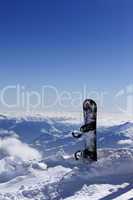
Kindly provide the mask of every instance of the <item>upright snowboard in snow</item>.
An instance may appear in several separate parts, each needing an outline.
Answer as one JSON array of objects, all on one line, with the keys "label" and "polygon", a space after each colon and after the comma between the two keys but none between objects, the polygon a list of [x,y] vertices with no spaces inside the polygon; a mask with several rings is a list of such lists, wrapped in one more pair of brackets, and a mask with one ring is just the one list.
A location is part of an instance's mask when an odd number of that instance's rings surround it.
[{"label": "upright snowboard in snow", "polygon": [[80,158],[87,159],[93,161],[97,161],[97,153],[96,136],[96,127],[97,111],[97,107],[96,103],[92,100],[90,99],[86,99],[83,103],[83,107],[84,125],[80,127],[80,132],[74,132],[72,133],[73,137],[78,138],[80,138],[82,135],[84,138],[85,144],[83,148],[83,150],[80,150],[75,153],[75,159],[77,160],[82,159]]}]

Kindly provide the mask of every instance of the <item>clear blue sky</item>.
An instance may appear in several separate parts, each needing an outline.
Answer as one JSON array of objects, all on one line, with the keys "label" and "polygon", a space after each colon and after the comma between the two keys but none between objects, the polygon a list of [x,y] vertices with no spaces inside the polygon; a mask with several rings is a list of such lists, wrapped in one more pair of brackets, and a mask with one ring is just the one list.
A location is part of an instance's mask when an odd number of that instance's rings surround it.
[{"label": "clear blue sky", "polygon": [[111,93],[115,90],[120,89],[132,82],[133,78],[133,11],[133,0],[21,0],[5,0],[0,2],[0,86],[19,83],[34,88],[38,88],[42,85],[47,84],[51,84],[62,90],[81,90],[85,83],[90,90],[97,90],[101,91],[105,90]]}]

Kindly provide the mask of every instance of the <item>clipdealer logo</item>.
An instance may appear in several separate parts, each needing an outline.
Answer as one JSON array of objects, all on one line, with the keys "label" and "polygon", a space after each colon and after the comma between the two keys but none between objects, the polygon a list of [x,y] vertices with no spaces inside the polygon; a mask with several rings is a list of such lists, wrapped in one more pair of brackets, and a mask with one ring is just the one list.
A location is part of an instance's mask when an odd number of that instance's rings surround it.
[{"label": "clipdealer logo", "polygon": [[[18,84],[19,85],[10,85],[3,88],[0,92],[0,101],[3,106],[9,109],[19,108],[23,108],[27,110],[28,111],[31,109],[35,109],[40,106],[43,108],[45,107],[54,106],[57,102],[57,100],[55,98],[53,102],[47,105],[46,104],[45,100],[46,98],[47,89],[54,91],[54,92],[57,96],[57,92],[56,88],[48,85],[47,86],[43,86],[41,92],[40,92],[33,90],[29,90],[24,86],[22,86]],[[13,100],[12,104],[10,100],[12,98]]]},{"label": "clipdealer logo", "polygon": [[22,109],[28,112],[39,108],[42,110],[52,108],[57,106],[63,109],[71,108],[76,109],[82,106],[82,101],[88,97],[93,99],[97,102],[99,107],[102,111],[106,110],[105,106],[107,99],[105,98],[111,97],[112,99],[112,107],[115,107],[117,112],[123,113],[127,115],[132,115],[133,113],[133,85],[129,85],[122,89],[116,92],[114,96],[112,98],[109,93],[105,91],[100,92],[98,91],[88,91],[87,86],[85,85],[83,86],[82,91],[75,91],[71,92],[66,90],[61,91],[54,86],[50,85],[43,85],[40,89],[39,91],[33,90],[31,90],[24,86],[22,86],[18,84],[19,85],[10,85],[3,87],[0,91],[0,105],[1,105],[9,110]]},{"label": "clipdealer logo", "polygon": [[40,108],[41,110],[44,109],[52,108],[56,106],[58,106],[63,109],[66,108],[70,108],[70,107],[75,109],[81,107],[82,103],[85,98],[90,97],[94,99],[98,102],[99,102],[99,106],[103,107],[105,96],[106,94],[107,96],[107,92],[88,91],[87,86],[85,85],[83,86],[82,91],[75,91],[71,92],[66,90],[61,91],[54,86],[50,85],[43,85],[40,89],[39,91],[34,90],[30,90],[25,87],[26,86],[16,85],[10,85],[5,87],[0,90],[0,104],[5,107],[9,110],[14,109],[19,109],[19,108],[23,109],[28,112],[32,110]]}]

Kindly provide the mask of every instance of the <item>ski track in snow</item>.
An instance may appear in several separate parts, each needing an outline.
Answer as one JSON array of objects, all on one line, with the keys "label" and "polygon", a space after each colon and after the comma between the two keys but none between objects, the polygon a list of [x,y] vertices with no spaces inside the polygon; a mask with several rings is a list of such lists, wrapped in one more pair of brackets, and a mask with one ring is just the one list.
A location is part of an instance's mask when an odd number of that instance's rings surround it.
[{"label": "ski track in snow", "polygon": [[[4,118],[0,119],[1,127],[6,122],[3,120],[8,120],[9,126],[11,125],[10,131],[5,130],[5,124],[3,130],[2,127],[0,133],[1,141],[5,141],[5,137],[8,138],[12,137],[17,138],[17,144],[19,144],[19,139],[22,139],[17,136],[17,130],[21,130],[21,126],[25,132],[27,124],[28,123],[31,127],[33,122],[35,127],[41,129],[39,137],[34,138],[32,147],[26,146],[30,151],[36,148],[36,153],[38,156],[37,150],[42,153],[43,160],[27,160],[27,154],[19,157],[16,152],[11,154],[1,144],[0,149],[0,200],[80,200],[109,200],[113,199],[120,200],[133,200],[133,194],[133,137],[132,132],[133,128],[133,124],[129,122],[124,122],[111,127],[103,126],[99,129],[99,141],[103,146],[99,146],[98,153],[98,161],[94,163],[86,163],[74,161],[72,156],[76,149],[80,147],[80,141],[82,144],[82,139],[78,141],[73,139],[69,131],[71,131],[73,127],[77,129],[78,125],[74,125],[74,122],[70,123],[70,120],[66,119],[47,119],[27,118],[16,120],[8,119]],[[108,142],[114,133],[115,140],[114,138],[111,142],[115,148],[113,148]],[[21,146],[25,145],[25,143],[21,142]],[[45,162],[49,166],[46,168]],[[34,130],[34,137],[36,134]],[[43,126],[43,120],[45,125]],[[16,132],[10,132],[15,130]]]}]

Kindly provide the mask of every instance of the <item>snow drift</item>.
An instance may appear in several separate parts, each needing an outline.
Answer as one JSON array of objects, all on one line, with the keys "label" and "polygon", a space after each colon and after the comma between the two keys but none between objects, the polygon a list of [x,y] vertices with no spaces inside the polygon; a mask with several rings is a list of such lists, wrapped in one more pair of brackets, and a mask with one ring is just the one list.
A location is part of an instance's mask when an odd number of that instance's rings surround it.
[{"label": "snow drift", "polygon": [[5,182],[14,178],[18,176],[27,174],[29,172],[28,169],[31,163],[39,160],[42,159],[41,154],[35,149],[29,145],[20,141],[19,137],[15,134],[11,134],[9,131],[9,136],[7,131],[6,130],[6,134],[2,135],[1,133],[2,137],[0,139],[0,182]]}]

